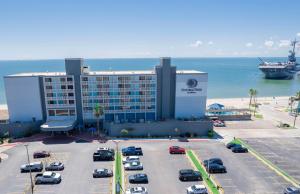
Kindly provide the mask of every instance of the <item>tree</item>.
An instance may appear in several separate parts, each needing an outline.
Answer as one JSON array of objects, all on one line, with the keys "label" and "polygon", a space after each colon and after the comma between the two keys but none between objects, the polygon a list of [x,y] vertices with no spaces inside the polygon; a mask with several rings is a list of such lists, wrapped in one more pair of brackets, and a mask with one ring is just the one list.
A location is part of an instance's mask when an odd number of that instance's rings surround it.
[{"label": "tree", "polygon": [[252,103],[253,100],[254,102],[255,107],[254,114],[255,116],[256,106],[256,99],[257,101],[256,97],[258,93],[256,89],[250,88],[252,89],[249,89],[250,100],[249,103],[249,110],[252,111],[250,110]]},{"label": "tree", "polygon": [[295,127],[296,121],[296,120],[298,116],[300,105],[300,91],[298,91],[295,96],[295,101],[298,101],[298,105],[295,112],[294,116],[294,120],[293,127]]},{"label": "tree", "polygon": [[295,96],[294,98],[293,96],[289,98],[290,111],[292,114],[293,110],[293,105],[295,101]]},{"label": "tree", "polygon": [[94,107],[94,115],[97,119],[97,125],[98,137],[100,134],[100,119],[103,115],[104,114],[103,109],[103,107],[98,104]]}]

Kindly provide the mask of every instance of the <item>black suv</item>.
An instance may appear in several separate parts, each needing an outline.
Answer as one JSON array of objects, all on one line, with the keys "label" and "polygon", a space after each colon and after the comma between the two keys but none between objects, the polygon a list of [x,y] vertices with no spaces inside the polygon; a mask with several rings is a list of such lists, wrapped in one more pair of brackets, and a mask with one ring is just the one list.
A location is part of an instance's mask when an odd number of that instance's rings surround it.
[{"label": "black suv", "polygon": [[146,174],[133,174],[135,175],[130,175],[129,178],[129,183],[148,183],[148,178]]},{"label": "black suv", "polygon": [[236,143],[231,142],[226,145],[226,146],[228,149],[232,149],[234,147],[241,147],[241,145]]},{"label": "black suv", "polygon": [[237,147],[233,147],[231,148],[232,152],[237,153],[247,153],[248,151],[248,149],[244,147],[240,146],[235,146]]},{"label": "black suv", "polygon": [[112,161],[114,160],[114,156],[115,154],[113,149],[103,148],[98,148],[97,153],[96,151],[93,155],[93,161]]},{"label": "black suv", "polygon": [[227,171],[225,166],[218,164],[213,163],[209,163],[208,167],[207,165],[206,167],[206,171],[210,173],[226,173]]},{"label": "black suv", "polygon": [[209,165],[214,164],[216,164],[223,165],[223,161],[219,158],[211,158],[207,160],[204,160],[203,163],[206,168],[208,165],[209,162]]},{"label": "black suv", "polygon": [[180,170],[179,173],[179,179],[182,181],[202,181],[202,177],[200,172],[192,170],[193,169],[182,169],[184,170]]}]

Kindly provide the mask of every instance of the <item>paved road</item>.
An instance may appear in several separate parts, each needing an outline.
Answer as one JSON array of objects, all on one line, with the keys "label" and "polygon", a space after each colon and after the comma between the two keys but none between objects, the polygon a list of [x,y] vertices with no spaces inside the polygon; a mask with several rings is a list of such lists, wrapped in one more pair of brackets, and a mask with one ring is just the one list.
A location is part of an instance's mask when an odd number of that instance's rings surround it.
[{"label": "paved road", "polygon": [[246,142],[254,148],[257,152],[261,154],[270,161],[286,172],[291,176],[293,177],[300,182],[300,167],[299,163],[300,159],[300,138],[295,137],[297,138],[272,138],[265,139],[267,138],[246,139]]},{"label": "paved road", "polygon": [[289,185],[285,180],[267,167],[250,154],[246,153],[234,154],[221,143],[216,141],[211,141],[207,142],[201,142],[201,144],[192,147],[198,155],[202,160],[211,158],[218,157],[222,159],[226,167],[228,172],[225,174],[214,174],[213,176],[219,183],[224,189],[225,193],[243,193],[252,194],[256,193],[258,194],[265,193],[263,194],[272,193],[281,193],[285,187]]},{"label": "paved road", "polygon": [[[112,187],[111,184],[111,178],[103,179],[92,179],[92,172],[95,168],[99,168],[103,167],[111,169],[113,168],[113,162],[93,162],[92,158],[92,154],[100,144],[92,143],[80,143],[70,142],[55,144],[44,144],[40,142],[29,143],[29,151],[31,156],[34,151],[41,150],[47,150],[52,152],[52,158],[43,159],[44,163],[57,160],[62,161],[65,165],[65,170],[61,172],[62,176],[62,182],[57,185],[39,185],[35,186],[35,194],[63,194],[67,193],[82,194],[82,193],[89,194],[109,194]],[[1,194],[20,194],[30,188],[30,180],[29,173],[20,173],[19,171],[20,165],[26,163],[26,153],[23,145],[19,145],[14,148],[4,152],[9,155],[9,158],[0,164],[0,170],[1,174],[5,174],[7,176],[1,176],[0,181]],[[32,156],[30,161],[33,161]]]}]

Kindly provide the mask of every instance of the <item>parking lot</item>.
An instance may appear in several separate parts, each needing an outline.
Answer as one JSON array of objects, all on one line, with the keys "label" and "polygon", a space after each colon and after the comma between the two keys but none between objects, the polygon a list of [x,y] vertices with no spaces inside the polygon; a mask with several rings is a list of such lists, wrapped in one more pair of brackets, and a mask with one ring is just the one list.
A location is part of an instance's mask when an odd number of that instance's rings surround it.
[{"label": "parking lot", "polygon": [[272,193],[282,193],[285,187],[291,185],[281,177],[271,170],[249,153],[232,153],[231,150],[227,149],[223,143],[216,141],[209,141],[207,142],[202,142],[198,146],[192,145],[192,147],[201,160],[217,157],[222,159],[227,169],[227,173],[223,174],[213,174],[214,179],[221,185],[226,193],[243,193],[252,194],[256,193],[258,194],[265,193],[263,194]]},{"label": "parking lot", "polygon": [[300,138],[294,137],[296,138],[270,138],[266,139],[266,138],[245,139],[245,141],[259,153],[274,164],[283,170],[288,174],[294,178],[299,182],[300,182],[300,168],[299,164],[300,158]]},{"label": "parking lot", "polygon": [[[224,174],[214,174],[213,177],[223,188],[226,193],[245,193],[249,194],[260,193],[281,193],[285,187],[290,185],[281,177],[271,170],[249,153],[235,154],[228,150],[223,143],[216,140],[202,140],[191,142],[180,142],[176,140],[134,140],[122,141],[118,144],[120,149],[129,146],[138,146],[142,147],[144,155],[140,157],[145,170],[140,171],[125,171],[125,189],[138,185],[128,183],[128,176],[137,173],[147,173],[149,180],[149,184],[142,184],[148,189],[149,193],[166,194],[164,193],[180,194],[186,192],[186,188],[195,184],[204,184],[200,181],[192,182],[181,182],[178,178],[178,170],[185,169],[193,168],[188,158],[184,155],[170,155],[168,151],[169,146],[175,145],[194,150],[200,159],[206,159],[214,157],[218,157],[222,159],[227,169],[228,173]],[[112,178],[92,178],[92,171],[97,168],[104,168],[113,169],[113,162],[93,162],[92,157],[93,152],[99,147],[108,147],[115,148],[115,144],[110,141],[104,144],[95,143],[77,143],[73,141],[56,141],[52,143],[34,142],[29,144],[29,152],[33,162],[32,152],[42,150],[50,151],[52,154],[50,158],[41,159],[46,163],[59,160],[65,164],[65,170],[61,172],[62,176],[62,182],[57,185],[39,185],[35,186],[35,193],[40,194],[62,194],[66,193],[83,194],[110,194],[112,189]],[[30,182],[29,173],[20,173],[20,165],[27,163],[26,152],[24,145],[18,145],[18,146],[5,152],[9,157],[0,164],[0,172],[6,176],[0,176],[0,182],[1,194],[22,194],[30,189]],[[292,158],[296,161],[297,155]]]},{"label": "parking lot", "polygon": [[[104,168],[113,169],[113,162],[93,162],[92,157],[93,152],[99,147],[99,144],[91,143],[61,142],[57,144],[45,144],[41,142],[35,142],[28,145],[31,161],[43,161],[45,167],[45,164],[54,161],[62,161],[65,165],[65,170],[59,172],[62,176],[62,181],[60,184],[36,185],[34,188],[34,193],[39,194],[60,194],[69,193],[80,194],[84,193],[89,194],[110,194],[112,186],[112,178],[98,178],[96,179],[92,177],[92,171],[96,168]],[[20,165],[27,163],[26,152],[24,145],[20,145],[7,151],[9,158],[1,163],[0,168],[1,175],[0,182],[1,194],[22,194],[30,191],[30,177],[29,173],[20,173]],[[39,151],[42,150],[46,150],[51,152],[51,157],[42,159],[33,159],[31,154],[35,151]],[[35,176],[36,172],[32,174]]]},{"label": "parking lot", "polygon": [[[132,174],[139,173],[145,173],[148,175],[149,183],[147,184],[140,184],[142,186],[146,187],[150,193],[165,194],[170,193],[175,194],[179,194],[186,193],[186,188],[195,184],[204,184],[200,182],[202,181],[182,182],[178,179],[179,174],[179,170],[184,169],[193,169],[193,168],[187,157],[183,154],[175,155],[170,155],[168,150],[169,146],[173,145],[175,143],[139,143],[143,150],[144,155],[140,157],[144,167],[144,171],[126,171],[125,177],[126,181],[126,188],[137,186],[138,184],[128,184],[128,176]],[[174,145],[177,145],[184,146],[185,143],[179,142]],[[134,144],[121,144],[124,145],[129,146]]]}]

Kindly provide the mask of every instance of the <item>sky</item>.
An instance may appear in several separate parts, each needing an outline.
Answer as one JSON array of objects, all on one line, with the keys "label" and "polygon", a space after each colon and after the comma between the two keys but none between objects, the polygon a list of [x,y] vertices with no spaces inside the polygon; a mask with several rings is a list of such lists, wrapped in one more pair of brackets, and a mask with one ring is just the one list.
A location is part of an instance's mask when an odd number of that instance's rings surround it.
[{"label": "sky", "polygon": [[165,56],[176,57],[258,57],[287,56],[289,47],[289,41],[296,38],[300,39],[300,0],[253,0],[249,1],[237,0],[129,0],[84,0],[80,1],[72,0],[0,0],[0,60],[21,59],[58,59],[68,57],[101,58],[148,58]]}]

